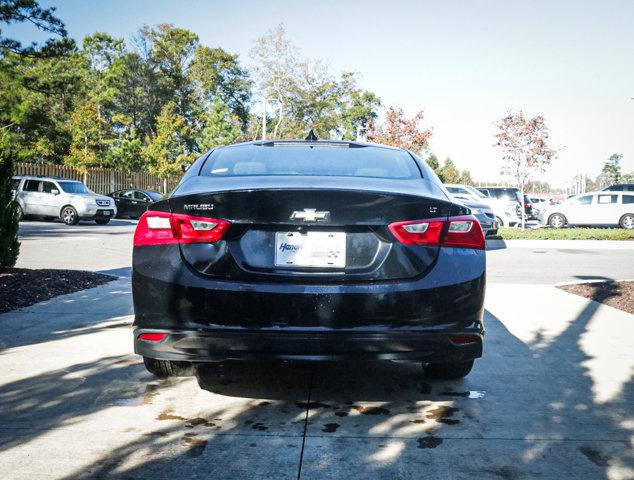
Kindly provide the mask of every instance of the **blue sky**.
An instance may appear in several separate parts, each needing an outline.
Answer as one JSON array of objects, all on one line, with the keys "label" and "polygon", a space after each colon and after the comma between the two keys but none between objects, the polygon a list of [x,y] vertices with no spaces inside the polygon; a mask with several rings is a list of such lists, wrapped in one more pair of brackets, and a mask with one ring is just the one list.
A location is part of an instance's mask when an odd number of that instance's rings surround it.
[{"label": "blue sky", "polygon": [[[563,150],[544,178],[556,185],[562,185],[579,171],[594,176],[611,153],[624,153],[623,166],[626,171],[634,170],[634,12],[634,1],[369,1],[207,1],[117,0],[103,1],[61,0],[53,2],[41,1],[42,5],[55,5],[71,36],[77,38],[97,30],[128,38],[143,24],[170,23],[193,30],[204,44],[221,47],[239,55],[247,66],[253,39],[283,21],[289,36],[306,57],[327,61],[333,71],[350,70],[360,72],[362,86],[377,93],[387,105],[400,105],[410,114],[422,108],[426,114],[425,125],[434,128],[430,147],[442,158],[449,155],[460,168],[469,168],[477,180],[497,179],[500,165],[499,154],[493,147],[494,122],[509,109],[521,109],[529,115],[543,114],[551,130],[553,143]],[[6,32],[26,42],[43,38],[29,27],[11,27]]]}]

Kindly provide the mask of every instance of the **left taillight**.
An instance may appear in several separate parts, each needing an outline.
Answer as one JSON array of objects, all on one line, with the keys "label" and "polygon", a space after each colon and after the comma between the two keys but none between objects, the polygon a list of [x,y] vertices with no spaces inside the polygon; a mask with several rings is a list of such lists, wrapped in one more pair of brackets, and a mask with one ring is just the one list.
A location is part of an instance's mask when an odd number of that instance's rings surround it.
[{"label": "left taillight", "polygon": [[168,244],[214,243],[220,240],[228,230],[231,224],[226,220],[165,212],[148,210],[140,218],[134,234],[134,246],[142,246]]},{"label": "left taillight", "polygon": [[451,217],[444,219],[430,219],[415,221],[409,221],[392,223],[388,227],[395,237],[402,243],[410,245],[433,246],[441,246],[462,248],[485,249],[486,243],[482,229],[477,219],[473,215]]}]

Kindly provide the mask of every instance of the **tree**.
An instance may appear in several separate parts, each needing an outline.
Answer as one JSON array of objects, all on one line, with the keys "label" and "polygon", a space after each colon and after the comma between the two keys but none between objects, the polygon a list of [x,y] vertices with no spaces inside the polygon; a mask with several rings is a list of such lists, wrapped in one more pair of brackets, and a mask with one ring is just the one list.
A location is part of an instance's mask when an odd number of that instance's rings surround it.
[{"label": "tree", "polygon": [[103,117],[100,116],[98,107],[95,103],[88,101],[79,106],[71,115],[70,122],[70,126],[72,134],[72,140],[69,153],[64,160],[66,164],[68,164],[84,172],[90,167],[103,166],[104,157],[102,155],[105,149],[104,131],[106,131],[108,127]]},{"label": "tree", "polygon": [[445,183],[455,184],[456,183],[460,183],[460,172],[455,166],[452,160],[448,157],[447,157],[441,170],[443,179]]},{"label": "tree", "polygon": [[303,59],[299,51],[288,39],[283,25],[279,25],[276,29],[270,30],[263,36],[257,39],[250,54],[255,64],[253,75],[256,81],[257,98],[265,99],[275,112],[275,118],[272,122],[272,137],[304,138],[311,128],[319,138],[335,137],[353,140],[364,134],[369,122],[377,117],[376,109],[380,106],[380,100],[374,93],[360,89],[357,84],[357,75],[351,72],[343,72],[339,78],[332,74],[322,62]]},{"label": "tree", "polygon": [[16,144],[10,140],[10,132],[4,130],[0,130],[0,232],[3,232],[0,236],[0,271],[13,267],[17,259],[19,252],[18,230],[19,224],[18,225],[17,203],[13,201],[12,195],[13,153],[11,150],[11,146]]},{"label": "tree", "polygon": [[[556,156],[558,151],[549,146],[550,136],[549,131],[545,124],[543,116],[537,116],[527,119],[521,110],[519,113],[509,112],[497,122],[498,133],[494,136],[497,141],[495,146],[501,149],[503,162],[501,173],[511,176],[519,187],[522,200],[528,182],[533,174],[544,171],[545,167],[549,165]],[[524,208],[520,208],[522,215],[522,229],[525,225],[525,215]]]},{"label": "tree", "polygon": [[602,168],[602,172],[611,184],[618,183],[621,179],[621,169],[620,162],[623,156],[622,154],[613,153],[608,159]]},{"label": "tree", "polygon": [[158,93],[166,102],[173,102],[177,112],[187,120],[196,114],[196,105],[194,87],[189,78],[189,73],[199,39],[197,35],[190,31],[167,24],[161,24],[155,27],[144,26],[139,34],[150,48],[148,59],[152,67],[158,74],[155,79]]},{"label": "tree", "polygon": [[106,157],[105,165],[109,167],[118,169],[130,172],[144,170],[145,164],[142,153],[144,145],[135,128],[131,123],[130,119],[123,116],[118,116],[113,120],[120,125],[119,130],[119,135],[114,141]]},{"label": "tree", "polygon": [[184,116],[178,113],[176,105],[171,102],[164,106],[156,122],[156,133],[147,139],[146,144],[142,154],[146,161],[150,172],[164,179],[179,173],[181,165],[191,163],[195,158],[195,153],[188,151],[185,146],[192,143],[192,134],[191,127],[187,125]]},{"label": "tree", "polygon": [[[4,23],[8,24],[28,22],[39,30],[58,36],[65,37],[67,34],[63,22],[53,15],[55,8],[53,7],[44,9],[39,6],[37,1],[33,0],[0,0],[0,24]],[[0,29],[0,52],[6,53],[9,52],[20,55],[27,55],[31,56],[42,55],[50,52],[51,50],[41,49],[34,43],[27,47],[23,47],[20,42],[3,36]]]},{"label": "tree", "polygon": [[237,116],[240,120],[242,128],[246,128],[249,116],[249,110],[248,106],[251,98],[251,90],[252,84],[247,71],[240,66],[237,55],[231,54],[220,48],[212,48],[200,45],[196,49],[190,72],[190,77],[195,84],[201,98],[207,104],[212,104],[216,99],[220,99],[228,108],[233,115]]},{"label": "tree", "polygon": [[[50,39],[42,49],[38,49],[35,43],[26,48],[18,41],[4,37],[0,29],[0,105],[0,270],[13,267],[17,259],[19,253],[17,204],[13,201],[11,191],[14,159],[19,158],[25,146],[23,141],[28,134],[32,142],[34,137],[31,129],[24,130],[23,125],[38,125],[37,115],[33,115],[29,106],[20,108],[21,100],[29,94],[25,89],[25,79],[21,70],[21,58],[40,56],[57,56],[59,52],[56,45]],[[0,25],[5,24],[28,22],[37,28],[53,35],[66,36],[63,23],[53,15],[54,8],[42,9],[35,0],[0,0]],[[36,140],[38,149],[42,150],[47,148],[45,140],[40,139]],[[45,110],[40,112],[47,116],[51,113]]]},{"label": "tree", "polygon": [[372,119],[369,123],[366,137],[368,141],[407,149],[421,156],[428,147],[428,141],[432,134],[431,129],[423,129],[420,124],[422,123],[424,116],[422,111],[417,112],[412,119],[406,118],[402,109],[392,106],[387,109],[385,125],[377,125]]},{"label": "tree", "polygon": [[276,122],[273,128],[273,138],[277,137],[289,105],[293,93],[297,90],[296,85],[299,67],[299,52],[286,36],[284,25],[280,24],[274,30],[270,30],[264,35],[256,40],[252,49],[250,55],[255,64],[253,71],[256,79],[256,85],[262,99],[270,99],[275,100],[278,113]]},{"label": "tree", "polygon": [[465,169],[460,173],[460,177],[458,181],[458,183],[459,183],[467,185],[472,185],[475,183],[473,179],[469,170]]},{"label": "tree", "polygon": [[210,110],[205,119],[205,126],[201,131],[197,142],[202,152],[217,146],[233,143],[239,138],[242,132],[240,119],[236,115],[232,114],[228,107],[220,98],[216,98]]}]

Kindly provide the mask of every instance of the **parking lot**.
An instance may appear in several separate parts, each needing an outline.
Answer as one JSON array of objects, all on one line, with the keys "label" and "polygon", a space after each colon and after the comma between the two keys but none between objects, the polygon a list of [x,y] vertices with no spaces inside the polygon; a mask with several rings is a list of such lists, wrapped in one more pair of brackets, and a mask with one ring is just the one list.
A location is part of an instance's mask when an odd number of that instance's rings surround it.
[{"label": "parking lot", "polygon": [[190,377],[158,381],[146,372],[139,357],[132,354],[130,277],[131,239],[135,221],[116,220],[105,226],[84,223],[73,227],[47,222],[21,223],[22,250],[17,267],[86,269],[116,275],[118,279],[104,286],[64,296],[0,316],[0,466],[10,478],[311,478],[375,478],[520,479],[525,478],[634,479],[634,399],[632,342],[634,326],[633,315],[565,292],[553,284],[590,279],[634,279],[633,246],[625,242],[492,242],[488,254],[485,353],[466,380],[433,382],[423,380],[420,366],[402,362],[316,363],[227,363],[200,368]]}]

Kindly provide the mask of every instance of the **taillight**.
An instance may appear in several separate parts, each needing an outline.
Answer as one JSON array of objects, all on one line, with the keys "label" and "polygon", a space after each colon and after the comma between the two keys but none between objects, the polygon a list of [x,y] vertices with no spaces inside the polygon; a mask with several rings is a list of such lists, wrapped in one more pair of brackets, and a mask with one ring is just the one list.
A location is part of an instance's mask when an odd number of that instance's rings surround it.
[{"label": "taillight", "polygon": [[147,332],[145,333],[141,333],[138,337],[139,340],[142,340],[154,342],[159,342],[164,340],[168,335],[167,333],[157,332]]},{"label": "taillight", "polygon": [[134,246],[140,246],[181,243],[185,244],[196,243],[212,243],[221,239],[232,224],[225,220],[181,214],[148,210],[142,216],[137,225],[134,236]]},{"label": "taillight", "polygon": [[462,216],[450,217],[446,219],[434,219],[391,223],[388,228],[401,243],[410,245],[441,246],[463,248],[484,249],[486,245],[484,235],[481,226],[474,216]]}]

